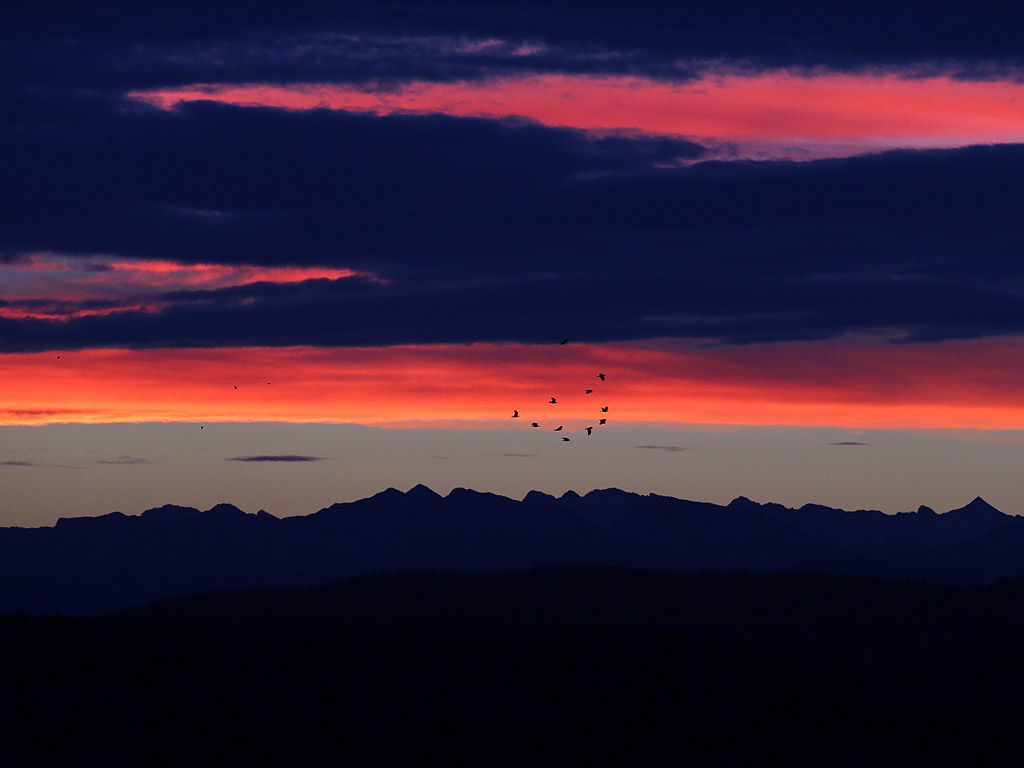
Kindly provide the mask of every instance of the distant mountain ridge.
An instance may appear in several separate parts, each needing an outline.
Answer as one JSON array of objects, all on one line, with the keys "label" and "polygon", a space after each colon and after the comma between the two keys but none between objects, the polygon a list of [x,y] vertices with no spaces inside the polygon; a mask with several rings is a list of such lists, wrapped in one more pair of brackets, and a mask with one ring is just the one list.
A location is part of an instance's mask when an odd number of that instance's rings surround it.
[{"label": "distant mountain ridge", "polygon": [[263,511],[251,515],[228,503],[205,510],[166,504],[134,516],[116,512],[96,517],[62,518],[51,528],[0,528],[0,612],[95,614],[116,611],[179,595],[240,588],[317,586],[334,579],[366,574],[414,571],[495,572],[545,567],[612,566],[671,572],[730,571],[850,574],[954,584],[983,583],[1024,576],[1024,519],[1002,513],[980,498],[941,515],[926,507],[892,516],[873,510],[849,511],[818,505],[791,508],[740,497],[725,505],[607,489],[553,496],[532,490],[521,500],[459,488],[443,497],[421,484],[404,493],[393,488],[357,501],[335,504],[306,516],[278,518]]}]

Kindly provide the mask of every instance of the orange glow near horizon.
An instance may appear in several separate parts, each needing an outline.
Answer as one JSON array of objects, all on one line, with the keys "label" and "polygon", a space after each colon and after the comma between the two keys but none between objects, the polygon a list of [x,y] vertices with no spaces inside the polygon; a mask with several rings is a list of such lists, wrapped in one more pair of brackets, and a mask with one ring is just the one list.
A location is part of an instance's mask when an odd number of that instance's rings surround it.
[{"label": "orange glow near horizon", "polygon": [[968,81],[944,77],[902,77],[895,75],[818,74],[810,77],[779,72],[745,76],[731,73],[679,84],[627,76],[542,75],[444,83],[418,82],[396,87],[352,86],[331,84],[243,85],[199,84],[181,88],[135,92],[129,95],[167,110],[184,101],[209,100],[244,106],[268,106],[299,110],[325,108],[376,113],[443,113],[459,116],[523,116],[544,124],[602,131],[621,131],[684,136],[699,141],[736,142],[756,154],[784,148],[807,151],[808,157],[845,155],[900,146],[924,148],[1024,141],[1024,84],[1010,80]]},{"label": "orange glow near horizon", "polygon": [[[785,344],[708,348],[677,342],[558,346],[488,345],[372,348],[290,348],[99,350],[0,355],[0,424],[90,423],[160,421],[262,421],[352,423],[398,427],[528,428],[532,420],[552,429],[556,421],[576,428],[597,421],[600,406],[609,405],[609,427],[619,423],[678,423],[905,428],[1024,429],[1024,339],[951,342],[916,346],[846,342]],[[520,410],[521,419],[511,420],[512,409]],[[607,382],[597,380],[597,372],[607,373]]]}]

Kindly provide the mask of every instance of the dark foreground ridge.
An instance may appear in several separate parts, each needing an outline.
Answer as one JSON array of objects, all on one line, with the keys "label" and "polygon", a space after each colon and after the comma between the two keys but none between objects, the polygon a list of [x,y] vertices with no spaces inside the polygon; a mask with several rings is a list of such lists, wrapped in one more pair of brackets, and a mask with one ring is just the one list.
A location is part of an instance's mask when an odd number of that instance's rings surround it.
[{"label": "dark foreground ridge", "polygon": [[923,583],[898,583],[870,577],[811,574],[681,574],[613,568],[546,568],[518,572],[471,574],[427,572],[373,575],[342,580],[314,588],[241,590],[185,596],[130,610],[116,616],[130,622],[210,623],[351,624],[381,626],[420,622],[489,623],[547,627],[562,630],[662,633],[681,633],[727,642],[753,643],[760,647],[858,662],[867,660],[916,661],[955,652],[977,657],[1019,654],[1024,635],[1024,579],[1008,580],[981,588]]},{"label": "dark foreground ridge", "polygon": [[544,567],[610,566],[672,572],[782,572],[869,575],[888,579],[979,585],[1024,575],[1024,520],[998,511],[979,498],[964,507],[941,514],[924,507],[915,512],[887,515],[877,511],[847,511],[814,505],[796,509],[739,498],[724,506],[610,489],[556,497],[532,491],[522,501],[458,488],[444,498],[420,484],[404,494],[393,488],[361,501],[334,505],[311,515],[279,519],[266,513],[248,514],[226,503],[205,511],[170,504],[132,517],[118,512],[94,518],[63,518],[52,528],[0,528],[0,613],[106,614],[176,596],[216,590],[268,587],[307,587],[362,574],[420,571],[499,572]]},{"label": "dark foreground ridge", "polygon": [[366,765],[794,765],[1017,764],[1019,695],[1024,679],[1020,642],[1024,634],[1024,581],[1004,582],[984,588],[896,583],[864,577],[786,574],[669,574],[612,569],[543,569],[505,574],[398,574],[362,577],[312,589],[262,590],[193,596],[106,618],[0,616],[0,720],[6,730],[5,752],[15,764],[182,765],[202,753],[204,764],[287,765],[323,764]]}]

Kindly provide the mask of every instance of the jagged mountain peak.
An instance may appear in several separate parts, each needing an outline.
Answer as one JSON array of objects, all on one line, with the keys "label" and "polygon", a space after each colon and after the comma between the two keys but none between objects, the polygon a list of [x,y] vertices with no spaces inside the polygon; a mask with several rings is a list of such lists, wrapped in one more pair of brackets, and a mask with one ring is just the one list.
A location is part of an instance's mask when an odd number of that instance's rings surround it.
[{"label": "jagged mountain peak", "polygon": [[476,496],[483,496],[483,493],[463,487],[455,487],[449,492],[445,498],[451,499],[454,498],[464,498]]},{"label": "jagged mountain peak", "polygon": [[541,503],[548,504],[557,502],[557,498],[550,494],[535,490],[531,490],[523,497],[523,503],[531,504],[534,503]]},{"label": "jagged mountain peak", "polygon": [[586,500],[607,500],[611,499],[622,500],[635,498],[639,498],[640,494],[624,491],[620,489],[612,487],[613,488],[595,489],[585,494],[582,498]]},{"label": "jagged mountain peak", "polygon": [[410,489],[405,495],[408,498],[416,500],[437,500],[442,498],[439,494],[423,484],[417,484]]},{"label": "jagged mountain peak", "polygon": [[141,518],[149,522],[177,522],[198,517],[201,513],[199,509],[192,507],[170,504],[166,504],[159,507],[151,508],[146,510],[141,513]]},{"label": "jagged mountain peak", "polygon": [[964,506],[956,509],[951,510],[946,514],[955,515],[970,514],[976,516],[980,515],[993,516],[1006,516],[1002,512],[987,502],[978,495],[971,502]]},{"label": "jagged mountain peak", "polygon": [[201,514],[207,518],[225,519],[245,517],[248,515],[242,510],[233,504],[221,502],[215,505]]},{"label": "jagged mountain peak", "polygon": [[[726,507],[733,510],[748,510],[755,511],[760,510],[772,512],[777,512],[789,509],[783,505],[774,502],[760,503],[753,500],[745,496],[741,495],[732,500]],[[805,505],[805,509],[812,508],[815,505]]]}]

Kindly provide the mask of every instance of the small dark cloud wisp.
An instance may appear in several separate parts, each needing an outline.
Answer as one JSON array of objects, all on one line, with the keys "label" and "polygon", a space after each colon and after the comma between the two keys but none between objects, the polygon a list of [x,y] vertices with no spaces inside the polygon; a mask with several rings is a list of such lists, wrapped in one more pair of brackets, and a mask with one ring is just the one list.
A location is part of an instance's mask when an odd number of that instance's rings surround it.
[{"label": "small dark cloud wisp", "polygon": [[234,457],[225,459],[229,461],[244,462],[279,462],[290,463],[313,462],[323,460],[323,457],[308,456],[302,455],[292,455],[261,455]]},{"label": "small dark cloud wisp", "polygon": [[57,464],[51,463],[41,463],[18,460],[6,460],[0,462],[0,466],[19,467],[47,468],[70,469],[82,469],[82,467]]},{"label": "small dark cloud wisp", "polygon": [[658,450],[670,453],[681,452],[689,450],[688,448],[674,445],[638,445],[634,448],[639,449]]},{"label": "small dark cloud wisp", "polygon": [[838,442],[833,442],[828,445],[835,446],[870,446],[874,444],[862,442],[856,441],[840,441]]},{"label": "small dark cloud wisp", "polygon": [[123,455],[115,459],[109,460],[105,459],[97,460],[93,463],[103,465],[145,465],[154,464],[155,462],[145,458]]},{"label": "small dark cloud wisp", "polygon": [[535,454],[515,453],[503,453],[498,455],[503,457],[518,458],[532,458],[536,456]]}]

